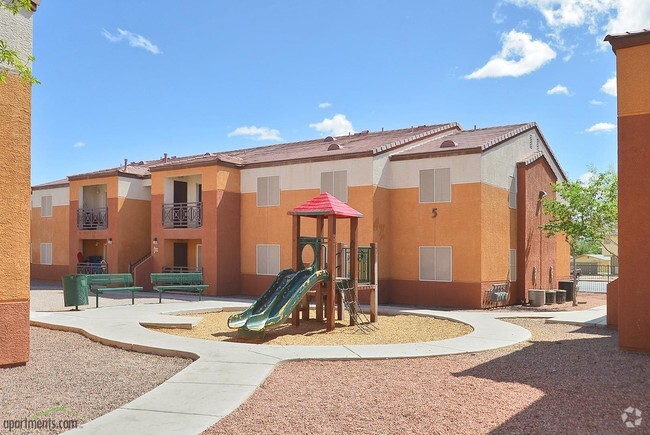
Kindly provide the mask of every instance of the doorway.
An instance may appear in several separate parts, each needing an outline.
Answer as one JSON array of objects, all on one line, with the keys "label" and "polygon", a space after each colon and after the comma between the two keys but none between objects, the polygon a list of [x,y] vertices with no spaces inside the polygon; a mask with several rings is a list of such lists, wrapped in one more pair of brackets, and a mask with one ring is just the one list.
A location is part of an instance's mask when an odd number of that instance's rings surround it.
[{"label": "doorway", "polygon": [[174,253],[173,262],[173,268],[177,270],[187,270],[188,264],[188,246],[186,242],[174,242],[174,246],[173,255]]}]

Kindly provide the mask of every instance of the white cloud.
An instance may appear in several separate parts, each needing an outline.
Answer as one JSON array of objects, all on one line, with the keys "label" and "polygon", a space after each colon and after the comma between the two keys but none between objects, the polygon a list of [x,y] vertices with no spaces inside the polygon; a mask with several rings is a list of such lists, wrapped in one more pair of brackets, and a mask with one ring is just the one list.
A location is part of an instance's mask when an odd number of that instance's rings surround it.
[{"label": "white cloud", "polygon": [[470,79],[479,79],[495,77],[517,77],[528,74],[542,67],[542,66],[556,57],[555,51],[548,45],[542,41],[534,40],[530,34],[519,32],[513,29],[508,33],[502,35],[502,48],[500,52],[494,56],[482,67],[464,77]]},{"label": "white cloud", "polygon": [[568,27],[579,27],[586,26],[589,33],[601,36],[607,33],[618,33],[646,29],[650,21],[650,3],[646,0],[504,0],[519,7],[529,7],[539,11],[548,26],[558,32]]},{"label": "white cloud", "polygon": [[592,172],[586,172],[579,177],[579,181],[583,183],[587,183],[590,179],[594,177],[594,173]]},{"label": "white cloud", "polygon": [[586,130],[586,132],[593,133],[605,132],[609,132],[616,129],[616,125],[611,123],[602,122],[593,125]]},{"label": "white cloud", "polygon": [[339,136],[346,135],[349,133],[354,133],[353,127],[351,123],[344,114],[336,114],[330,119],[326,118],[321,122],[317,123],[309,124],[309,127],[313,128],[321,133],[333,136]]},{"label": "white cloud", "polygon": [[558,84],[558,85],[547,91],[547,95],[556,95],[560,94],[570,96],[571,94],[566,86]]},{"label": "white cloud", "polygon": [[616,76],[609,78],[603,85],[602,84],[601,91],[609,95],[613,96],[617,96],[617,87]]},{"label": "white cloud", "polygon": [[610,34],[615,33],[622,33],[628,31],[642,30],[649,27],[650,21],[650,3],[646,0],[615,0],[617,12],[616,16],[609,20],[606,26],[606,33]]},{"label": "white cloud", "polygon": [[328,108],[332,106],[332,104],[328,102],[321,102],[323,103],[319,103],[318,107],[322,109]]},{"label": "white cloud", "polygon": [[264,140],[281,141],[282,139],[280,133],[277,129],[272,129],[267,127],[247,126],[242,126],[229,133],[228,132],[228,137],[239,136],[244,136],[252,139],[259,140]]},{"label": "white cloud", "polygon": [[132,47],[142,48],[154,54],[158,54],[161,53],[159,47],[143,36],[129,31],[118,28],[117,30],[117,34],[113,35],[104,28],[101,33],[109,42],[120,42],[124,40]]},{"label": "white cloud", "polygon": [[86,146],[87,145],[83,142],[80,141],[73,144],[74,149],[75,148],[82,148]]},{"label": "white cloud", "polygon": [[589,103],[590,104],[595,106],[604,105],[604,102],[603,102],[599,100],[590,100]]}]

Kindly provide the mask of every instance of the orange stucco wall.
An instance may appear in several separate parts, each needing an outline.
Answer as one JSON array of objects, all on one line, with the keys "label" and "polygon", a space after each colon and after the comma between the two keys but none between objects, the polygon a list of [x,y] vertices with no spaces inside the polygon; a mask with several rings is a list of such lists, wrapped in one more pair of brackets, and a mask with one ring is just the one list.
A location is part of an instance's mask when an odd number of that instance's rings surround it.
[{"label": "orange stucco wall", "polygon": [[118,198],[118,210],[119,216],[117,232],[117,237],[113,243],[119,256],[117,261],[118,273],[128,272],[130,264],[140,259],[150,252],[151,214],[151,202],[144,200]]},{"label": "orange stucco wall", "polygon": [[30,214],[30,148],[31,126],[31,87],[22,83],[14,74],[8,73],[6,82],[0,85],[0,111],[2,118],[0,125],[0,151],[3,157],[0,161],[0,239],[0,325],[0,366],[22,364],[29,360],[29,318]]},{"label": "orange stucco wall", "polygon": [[54,206],[52,209],[52,217],[40,217],[40,209],[35,209],[32,214],[31,229],[32,251],[32,258],[34,263],[40,263],[40,243],[52,243],[52,265],[68,265],[68,251],[69,229],[68,225],[69,213],[69,206]]},{"label": "orange stucco wall", "polygon": [[[419,188],[394,189],[390,190],[390,250],[380,250],[380,256],[388,257],[391,266],[390,275],[379,291],[387,293],[381,299],[394,303],[416,303],[430,305],[480,307],[481,255],[481,219],[480,215],[481,191],[481,183],[452,184],[452,203],[419,203]],[[452,246],[452,283],[444,282],[425,282],[419,280],[419,246]],[[437,215],[433,217],[433,208],[436,208]],[[384,273],[380,269],[380,277]]]},{"label": "orange stucco wall", "polygon": [[[152,272],[160,272],[164,266],[173,265],[173,242],[188,242],[188,265],[194,265],[196,261],[196,245],[201,243],[204,279],[204,283],[210,286],[204,293],[208,295],[225,295],[240,294],[240,259],[239,255],[240,233],[240,201],[239,197],[240,183],[239,169],[214,165],[202,167],[157,171],[152,172],[151,231],[149,245],[155,237],[158,245],[152,247],[153,259],[151,268]],[[163,228],[161,212],[164,201],[164,184],[166,178],[193,176],[201,175],[203,209],[202,226],[198,228]]]},{"label": "orange stucco wall", "polygon": [[[647,76],[650,65],[650,44],[626,48],[620,48],[616,51],[618,91],[618,162],[619,184],[619,259],[620,273],[618,283],[618,314],[619,348],[650,353],[650,294],[647,290],[647,259],[650,253],[650,228],[646,220],[650,213],[650,202],[646,200],[650,195],[650,184],[647,176],[650,165],[650,148],[648,142],[650,135],[650,86]],[[610,301],[615,303],[616,299]]]},{"label": "orange stucco wall", "polygon": [[[567,247],[561,236],[549,237],[539,228],[550,218],[544,213],[540,200],[540,191],[545,191],[550,198],[555,195],[550,184],[558,180],[545,159],[539,159],[528,165],[518,165],[518,240],[517,244],[518,254],[517,269],[518,273],[517,286],[517,300],[528,301],[528,289],[556,289],[558,279],[565,278],[569,261]],[[558,248],[558,243],[562,244],[563,248]]]},{"label": "orange stucco wall", "polygon": [[[68,269],[69,273],[76,273],[77,253],[82,252],[86,258],[91,255],[103,255],[106,246],[106,259],[109,273],[128,273],[129,265],[140,259],[150,251],[151,215],[151,201],[118,197],[118,176],[110,176],[70,181],[70,204],[67,223],[69,230]],[[78,230],[77,225],[77,214],[79,207],[79,193],[82,186],[106,185],[107,194],[108,228],[101,230]]]}]

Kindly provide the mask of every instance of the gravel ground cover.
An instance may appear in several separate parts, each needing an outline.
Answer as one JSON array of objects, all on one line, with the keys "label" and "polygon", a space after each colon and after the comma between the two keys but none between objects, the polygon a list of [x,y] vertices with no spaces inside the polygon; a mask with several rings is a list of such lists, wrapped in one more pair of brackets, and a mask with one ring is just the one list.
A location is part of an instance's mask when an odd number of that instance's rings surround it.
[{"label": "gravel ground cover", "polygon": [[25,366],[0,369],[0,433],[61,433],[67,427],[56,427],[52,429],[8,431],[5,420],[25,420],[37,413],[61,407],[75,414],[69,414],[62,410],[37,419],[42,422],[53,418],[58,426],[60,421],[71,419],[81,424],[105,414],[131,401],[154,388],[190,364],[192,360],[150,355],[127,351],[102,345],[75,333],[31,327],[31,354],[29,363]]},{"label": "gravel ground cover", "polygon": [[[342,321],[337,321],[335,330],[327,334],[324,323],[315,320],[315,309],[310,316],[312,320],[302,321],[299,327],[294,327],[289,323],[277,329],[268,332],[263,340],[263,344],[284,345],[341,345],[364,344],[384,344],[418,342],[440,340],[468,334],[473,330],[470,326],[457,322],[429,317],[410,315],[380,316],[376,329],[364,334],[355,326],[349,326],[349,318],[346,312]],[[202,321],[192,329],[156,328],[157,331],[188,337],[223,341],[250,342],[237,337],[237,331],[227,328],[227,319],[234,312],[218,312],[196,315],[196,317],[202,317]]]},{"label": "gravel ground cover", "polygon": [[514,305],[493,309],[497,311],[503,310],[508,311],[551,311],[555,312],[568,311],[575,311],[591,309],[602,305],[606,305],[607,300],[606,293],[598,293],[578,292],[578,305],[574,307],[571,301],[569,301],[563,304],[557,304],[545,305],[541,307],[534,307],[526,305]]},{"label": "gravel ground cover", "polygon": [[516,319],[510,321],[532,331],[532,340],[507,348],[473,354],[415,359],[387,360],[288,362],[280,365],[246,403],[208,430],[206,434],[241,434],[254,433],[277,434],[297,433],[376,434],[410,433],[419,434],[471,434],[484,433],[507,434],[621,434],[650,433],[650,418],[635,429],[626,428],[621,418],[623,411],[633,406],[650,415],[650,355],[620,352],[616,348],[616,333],[608,329],[544,323],[542,319]]}]

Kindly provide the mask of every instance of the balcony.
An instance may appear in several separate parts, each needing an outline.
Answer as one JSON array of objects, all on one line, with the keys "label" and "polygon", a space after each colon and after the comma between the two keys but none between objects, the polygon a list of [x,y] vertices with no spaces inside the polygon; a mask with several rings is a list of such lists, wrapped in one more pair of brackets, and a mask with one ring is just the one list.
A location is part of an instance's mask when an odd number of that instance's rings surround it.
[{"label": "balcony", "polygon": [[77,264],[77,274],[107,274],[107,264],[103,262],[99,263],[84,262]]},{"label": "balcony", "polygon": [[83,230],[102,230],[107,228],[108,224],[108,215],[107,208],[96,208],[94,209],[78,209],[78,229]]},{"label": "balcony", "polygon": [[164,228],[198,228],[202,226],[202,202],[189,202],[187,203],[178,203],[164,204],[162,210],[162,222]]}]

